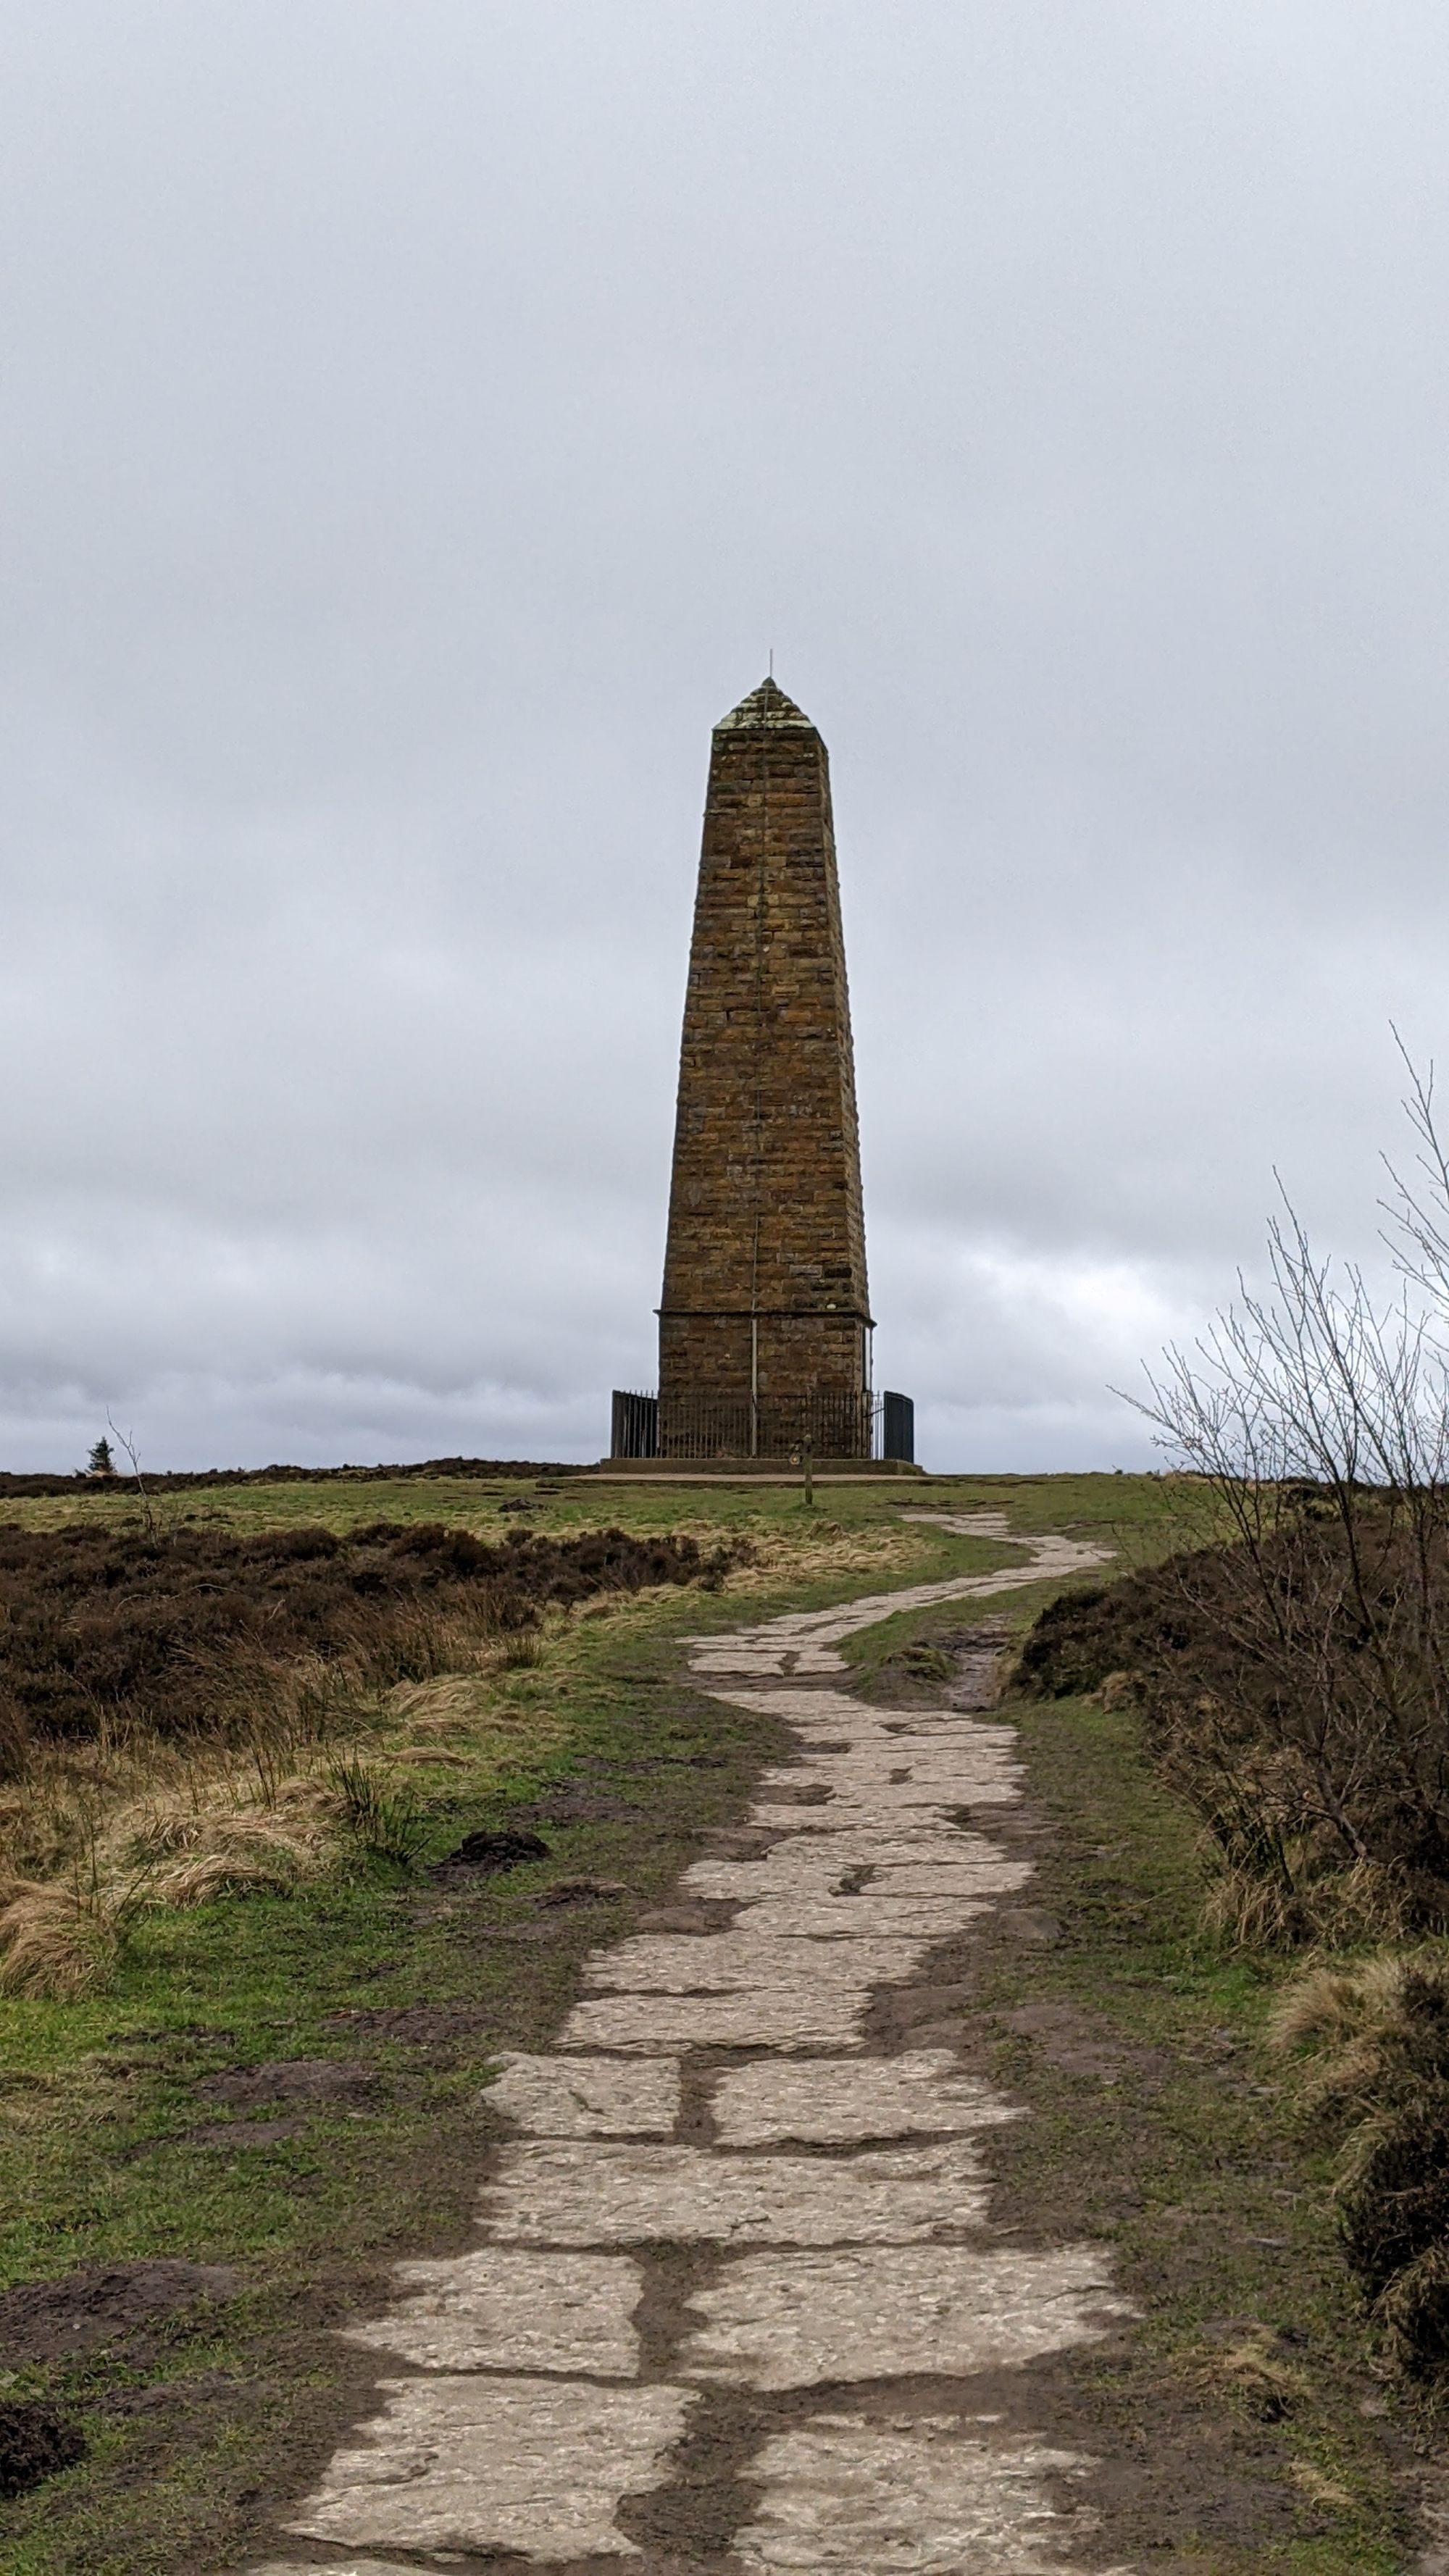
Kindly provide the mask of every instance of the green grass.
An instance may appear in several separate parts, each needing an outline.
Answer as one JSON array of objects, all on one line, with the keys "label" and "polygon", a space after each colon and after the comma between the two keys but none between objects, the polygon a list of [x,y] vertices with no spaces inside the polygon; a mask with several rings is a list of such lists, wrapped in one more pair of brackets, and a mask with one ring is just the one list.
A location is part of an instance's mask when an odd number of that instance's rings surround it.
[{"label": "green grass", "polygon": [[[341,1531],[376,1519],[433,1521],[503,1530],[517,1523],[561,1533],[611,1522],[640,1533],[706,1524],[727,1534],[771,1531],[805,1513],[800,1488],[746,1479],[698,1484],[580,1475],[576,1477],[489,1481],[469,1478],[224,1487],[158,1495],[151,1504],[158,1527],[180,1518],[213,1518],[237,1528],[319,1524]],[[1187,1498],[1173,1479],[1110,1473],[1055,1476],[936,1477],[817,1482],[814,1519],[854,1528],[893,1522],[901,1510],[1004,1509],[1015,1528],[1113,1532],[1128,1544],[1134,1532],[1154,1532]],[[0,1498],[0,1519],[43,1530],[79,1520],[137,1521],[141,1510],[133,1491],[121,1484],[60,1497]]]}]

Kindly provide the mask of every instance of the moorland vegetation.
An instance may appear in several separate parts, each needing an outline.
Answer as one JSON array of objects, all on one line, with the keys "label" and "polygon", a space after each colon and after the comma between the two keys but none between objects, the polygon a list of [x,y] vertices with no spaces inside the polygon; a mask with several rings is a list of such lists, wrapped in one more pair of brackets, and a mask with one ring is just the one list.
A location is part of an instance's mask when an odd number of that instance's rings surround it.
[{"label": "moorland vegetation", "polygon": [[1304,1957],[1275,2014],[1276,2043],[1301,2065],[1304,2114],[1329,2125],[1341,2141],[1336,2191],[1343,2249],[1397,2358],[1420,2372],[1449,2365],[1449,1174],[1428,1084],[1415,1078],[1408,1104],[1417,1158],[1386,1211],[1398,1293],[1377,1302],[1361,1273],[1319,1260],[1293,1210],[1271,1231],[1268,1287],[1220,1317],[1194,1352],[1171,1351],[1143,1406],[1180,1473],[1181,1520],[1200,1540],[1123,1579],[1065,1595],[1039,1618],[1017,1661],[1019,1688],[1047,1697],[1089,1693],[1140,1712],[1146,1747],[1165,1785],[1198,1815],[1211,1859],[1208,1924],[1243,1946]]},{"label": "moorland vegetation", "polygon": [[340,1864],[350,1847],[406,1862],[426,1823],[407,1765],[447,1766],[447,1738],[489,1667],[528,1664],[543,1617],[659,1585],[717,1584],[741,1551],[671,1534],[632,1536],[614,1527],[562,1538],[511,1529],[496,1544],[454,1524],[379,1520],[342,1533],[320,1524],[241,1531],[215,1520],[160,1521],[152,1510],[136,1521],[75,1522],[53,1530],[0,1526],[0,1991],[74,1996],[103,1977],[137,1911],[261,1889],[281,1893]]}]

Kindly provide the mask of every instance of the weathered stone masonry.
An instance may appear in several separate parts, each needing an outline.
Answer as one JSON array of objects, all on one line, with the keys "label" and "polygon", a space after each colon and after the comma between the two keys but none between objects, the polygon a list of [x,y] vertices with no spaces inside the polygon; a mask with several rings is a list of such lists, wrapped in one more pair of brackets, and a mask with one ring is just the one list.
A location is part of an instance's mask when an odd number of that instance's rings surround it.
[{"label": "weathered stone masonry", "polygon": [[870,1330],[852,1047],[826,747],[814,726],[770,678],[714,729],[684,1024],[660,1337],[660,1448],[676,1445],[670,1429],[714,1402],[721,1422],[748,1419],[751,1445],[763,1453],[796,1447],[807,1430],[821,1447],[869,1452]]}]

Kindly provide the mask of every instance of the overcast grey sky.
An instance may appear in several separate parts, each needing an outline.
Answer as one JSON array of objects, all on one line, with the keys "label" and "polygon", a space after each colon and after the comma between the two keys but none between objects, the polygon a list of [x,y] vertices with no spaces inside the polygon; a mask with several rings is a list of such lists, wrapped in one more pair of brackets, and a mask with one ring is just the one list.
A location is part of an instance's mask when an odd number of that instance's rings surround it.
[{"label": "overcast grey sky", "polygon": [[938,1467],[1136,1463],[1146,1439],[1108,1392],[1256,1259],[1277,1163],[1324,1242],[1362,1251],[1399,1091],[1388,1020],[1424,1055],[1449,1040],[1449,10],[1397,0],[731,0],[0,0],[0,810],[0,1465],[73,1466],[113,1408],[155,1465],[475,1454],[598,1455],[611,1385],[651,1385],[678,1033],[710,724],[774,666],[831,745],[856,1033],[879,1374],[916,1395],[922,1455]]}]

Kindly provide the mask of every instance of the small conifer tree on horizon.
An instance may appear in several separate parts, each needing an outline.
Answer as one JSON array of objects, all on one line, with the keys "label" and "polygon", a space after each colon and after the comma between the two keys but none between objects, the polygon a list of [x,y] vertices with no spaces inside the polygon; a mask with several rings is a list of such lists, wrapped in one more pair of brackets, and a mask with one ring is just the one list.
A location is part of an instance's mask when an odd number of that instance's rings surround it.
[{"label": "small conifer tree on horizon", "polygon": [[91,1477],[108,1478],[116,1473],[113,1453],[108,1438],[102,1437],[92,1446],[87,1463],[87,1472]]}]

